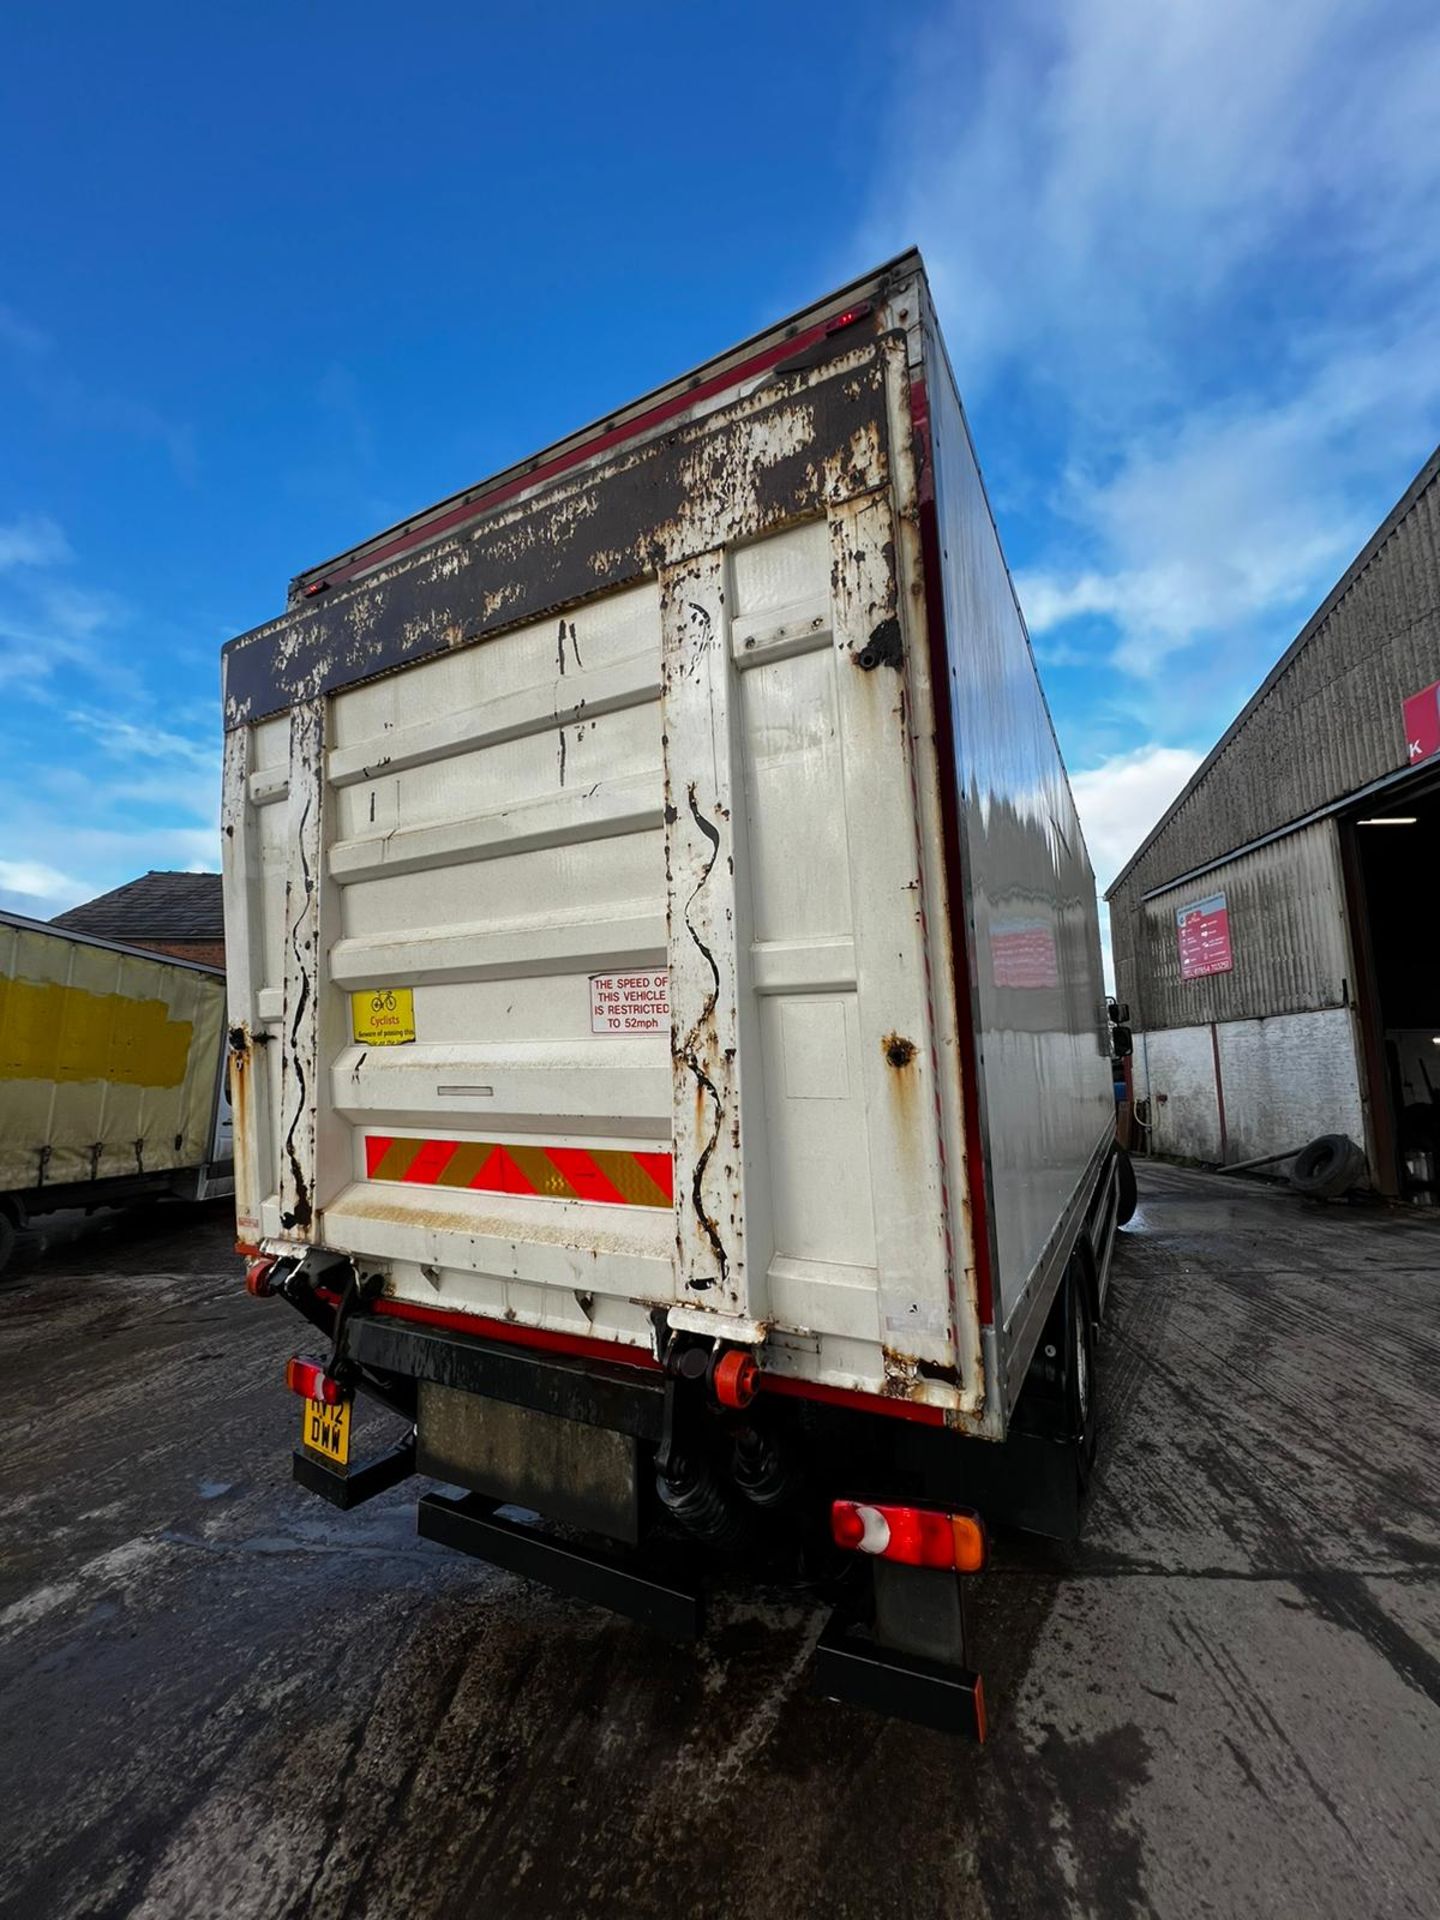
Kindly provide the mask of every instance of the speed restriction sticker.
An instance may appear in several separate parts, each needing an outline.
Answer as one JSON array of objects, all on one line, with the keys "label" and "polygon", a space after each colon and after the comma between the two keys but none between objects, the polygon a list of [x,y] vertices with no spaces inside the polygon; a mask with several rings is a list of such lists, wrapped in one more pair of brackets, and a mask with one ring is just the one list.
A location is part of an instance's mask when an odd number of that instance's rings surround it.
[{"label": "speed restriction sticker", "polygon": [[592,1032],[598,1034],[669,1032],[668,970],[660,969],[646,972],[590,976],[590,992]]}]

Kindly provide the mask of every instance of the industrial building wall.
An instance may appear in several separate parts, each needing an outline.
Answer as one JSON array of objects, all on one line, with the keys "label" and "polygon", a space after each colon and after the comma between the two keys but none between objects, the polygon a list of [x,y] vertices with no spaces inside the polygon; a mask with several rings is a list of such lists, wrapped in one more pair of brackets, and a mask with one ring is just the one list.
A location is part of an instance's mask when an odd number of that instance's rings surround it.
[{"label": "industrial building wall", "polygon": [[1404,699],[1434,683],[1440,644],[1440,453],[1437,449],[1396,507],[1272,671],[1256,696],[1219,743],[1186,792],[1149,837],[1119,879],[1126,888],[1148,891],[1407,768]]},{"label": "industrial building wall", "polygon": [[[1110,902],[1118,994],[1130,1002],[1136,1019],[1151,1029],[1248,1018],[1347,1005],[1352,997],[1343,887],[1335,824],[1327,818],[1207,870],[1200,878],[1143,896],[1133,881],[1123,883]],[[1177,914],[1218,894],[1225,897],[1232,962],[1229,970],[1195,978],[1182,978]]]},{"label": "industrial building wall", "polygon": [[[1327,819],[1216,866],[1197,879],[1141,898],[1131,877],[1111,901],[1118,990],[1136,1015],[1134,1074],[1136,1098],[1149,1100],[1152,1151],[1190,1159],[1228,1163],[1294,1148],[1322,1133],[1341,1132],[1366,1143],[1343,882],[1335,824]],[[1186,979],[1181,960],[1180,915],[1216,898],[1223,900],[1226,969]]]}]

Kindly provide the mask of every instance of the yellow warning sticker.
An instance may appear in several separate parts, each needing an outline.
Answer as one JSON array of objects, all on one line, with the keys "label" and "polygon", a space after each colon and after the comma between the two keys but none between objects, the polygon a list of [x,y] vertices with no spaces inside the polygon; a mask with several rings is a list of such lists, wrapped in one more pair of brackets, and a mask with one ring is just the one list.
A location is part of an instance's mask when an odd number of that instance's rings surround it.
[{"label": "yellow warning sticker", "polygon": [[395,1045],[411,1043],[416,1040],[412,989],[400,987],[364,989],[351,994],[353,1039],[369,1045]]}]

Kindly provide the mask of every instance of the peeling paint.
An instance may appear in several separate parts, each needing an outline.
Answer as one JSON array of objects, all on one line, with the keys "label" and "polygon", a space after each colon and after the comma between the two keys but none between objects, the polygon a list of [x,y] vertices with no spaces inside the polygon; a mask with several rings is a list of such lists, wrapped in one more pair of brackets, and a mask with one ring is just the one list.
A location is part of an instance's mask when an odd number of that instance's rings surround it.
[{"label": "peeling paint", "polygon": [[[719,830],[699,812],[694,782],[690,783],[687,795],[690,816],[713,850],[687,901],[683,918],[691,940],[704,958],[714,985],[695,1024],[678,1044],[681,1056],[697,1085],[697,1111],[705,1100],[713,1107],[713,1125],[694,1166],[692,1178],[692,1204],[701,1229],[713,1249],[718,1267],[718,1282],[723,1287],[728,1277],[728,1256],[720,1232],[705,1207],[703,1193],[704,1175],[717,1145],[724,1119],[724,1103],[699,1054],[703,1036],[714,1042],[713,1022],[720,989],[720,974],[713,954],[692,919],[693,906],[705,887],[719,854]],[[692,1275],[688,1285],[702,1291],[711,1283]]]},{"label": "peeling paint", "polygon": [[616,454],[578,479],[574,476],[479,521],[436,548],[422,549],[351,586],[297,604],[283,616],[231,642],[225,651],[225,725],[234,728],[446,649],[529,619],[812,512],[817,495],[832,504],[884,484],[888,471],[883,355],[873,340],[829,364],[784,376],[675,432]]}]

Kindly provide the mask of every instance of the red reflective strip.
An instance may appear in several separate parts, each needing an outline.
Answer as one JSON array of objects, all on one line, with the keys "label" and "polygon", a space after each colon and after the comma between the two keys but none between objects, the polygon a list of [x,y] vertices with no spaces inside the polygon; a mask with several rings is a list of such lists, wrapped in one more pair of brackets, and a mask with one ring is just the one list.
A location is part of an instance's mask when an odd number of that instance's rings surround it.
[{"label": "red reflective strip", "polygon": [[628,1204],[626,1196],[618,1190],[585,1150],[552,1146],[545,1148],[546,1155],[570,1184],[579,1198],[587,1201],[614,1204]]},{"label": "red reflective strip", "polygon": [[497,1322],[484,1316],[433,1308],[384,1298],[375,1302],[373,1311],[378,1315],[451,1330],[524,1347],[622,1363],[645,1371],[659,1371],[659,1364],[646,1348],[632,1347],[619,1342],[574,1336],[538,1328],[525,1328],[509,1322]]},{"label": "red reflective strip", "polygon": [[457,1150],[458,1143],[438,1140],[426,1140],[402,1176],[402,1182],[412,1184],[435,1184]]},{"label": "red reflective strip", "polygon": [[497,1145],[470,1182],[471,1189],[523,1196],[533,1196],[536,1190],[502,1145]]},{"label": "red reflective strip", "polygon": [[941,1407],[831,1386],[768,1373],[762,1370],[760,1383],[762,1390],[792,1397],[804,1398],[853,1411],[880,1414],[940,1427],[945,1426],[945,1412]]},{"label": "red reflective strip", "polygon": [[[365,1136],[366,1176],[381,1181],[425,1186],[445,1182],[447,1187],[525,1197],[562,1197],[598,1204],[659,1207],[673,1200],[673,1164],[668,1153],[592,1150],[566,1146],[461,1142],[374,1134]],[[464,1177],[478,1149],[484,1156],[467,1181]]]},{"label": "red reflective strip", "polygon": [[669,1199],[673,1201],[673,1161],[671,1155],[659,1153],[637,1152],[634,1156],[635,1161],[665,1195]]}]

